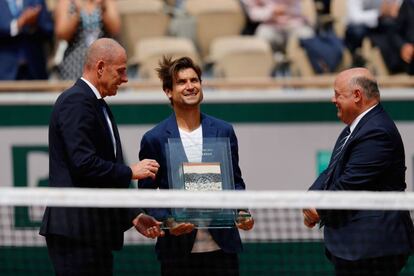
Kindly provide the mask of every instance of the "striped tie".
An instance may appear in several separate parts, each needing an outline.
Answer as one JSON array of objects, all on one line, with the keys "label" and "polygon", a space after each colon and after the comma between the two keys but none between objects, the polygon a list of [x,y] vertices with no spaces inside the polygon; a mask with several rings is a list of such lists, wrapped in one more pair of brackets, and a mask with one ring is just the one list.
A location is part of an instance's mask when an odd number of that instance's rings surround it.
[{"label": "striped tie", "polygon": [[328,189],[327,185],[333,172],[336,165],[341,156],[342,151],[350,135],[350,129],[348,125],[342,132],[340,136],[339,135],[338,140],[336,144],[328,167],[327,176],[325,180],[325,189]]}]

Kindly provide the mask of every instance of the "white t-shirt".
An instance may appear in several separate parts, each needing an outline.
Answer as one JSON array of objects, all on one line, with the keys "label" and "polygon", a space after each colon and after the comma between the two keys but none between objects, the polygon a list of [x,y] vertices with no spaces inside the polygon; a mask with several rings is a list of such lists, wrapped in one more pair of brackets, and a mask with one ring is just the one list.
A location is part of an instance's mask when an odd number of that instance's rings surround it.
[{"label": "white t-shirt", "polygon": [[[201,124],[198,128],[190,132],[187,132],[179,128],[180,135],[187,158],[189,162],[202,162],[202,149],[203,145],[202,143],[203,139],[202,132],[202,128]],[[214,240],[211,235],[207,229],[198,229],[196,237],[193,246],[191,253],[196,253],[209,252],[213,251],[220,250],[220,248]]]}]

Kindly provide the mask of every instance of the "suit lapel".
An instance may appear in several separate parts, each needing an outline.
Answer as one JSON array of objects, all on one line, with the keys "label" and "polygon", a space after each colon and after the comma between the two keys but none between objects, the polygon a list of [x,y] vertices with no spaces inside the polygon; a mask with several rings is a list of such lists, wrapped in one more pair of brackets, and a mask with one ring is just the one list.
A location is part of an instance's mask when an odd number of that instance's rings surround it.
[{"label": "suit lapel", "polygon": [[351,136],[355,136],[358,132],[371,118],[380,113],[383,112],[383,108],[381,104],[379,104],[376,106],[363,117],[357,125],[353,132]]},{"label": "suit lapel", "polygon": [[[330,180],[337,173],[336,171],[339,165],[343,164],[343,156],[347,153],[348,149],[349,146],[358,134],[359,130],[372,118],[376,115],[383,111],[383,107],[379,104],[378,104],[361,119],[351,134],[346,143],[337,162],[334,167],[333,170],[332,174],[330,176]],[[328,189],[329,189],[331,180],[327,181],[328,185]]]},{"label": "suit lapel", "polygon": [[[168,145],[170,137],[172,139],[178,139],[181,137],[180,136],[176,119],[175,113],[174,113],[167,119],[166,126],[165,134],[166,136],[166,141],[165,141]],[[187,156],[186,156],[183,144],[180,142],[175,149],[175,154],[177,158],[182,157],[177,161],[182,162],[188,162]],[[166,155],[169,156],[169,153]]]},{"label": "suit lapel", "polygon": [[111,147],[112,156],[118,161],[123,161],[122,150],[119,135],[112,113],[109,107],[106,109],[112,125],[116,142],[116,146],[117,156],[114,155],[112,138],[111,137],[111,132],[107,123],[101,104],[94,93],[88,85],[82,80],[78,79],[74,86],[77,86],[87,94],[91,101],[93,102],[96,113],[100,127],[105,130],[105,134],[104,138],[106,143]]},{"label": "suit lapel", "polygon": [[[217,131],[218,131],[216,127],[214,127],[212,122],[205,114],[201,113],[201,119],[202,131],[203,139],[206,138],[217,137]],[[180,136],[176,119],[174,112],[167,120],[166,134],[167,142],[168,144],[168,139],[171,138],[180,138]],[[188,161],[185,154],[184,148],[181,142],[181,147],[180,151],[182,151],[182,156],[185,156],[185,157],[183,161],[187,162]]]},{"label": "suit lapel", "polygon": [[167,120],[166,125],[167,123],[166,129],[166,133],[167,139],[170,138],[180,138],[178,127],[175,114],[173,113]]},{"label": "suit lapel", "polygon": [[217,137],[217,133],[218,129],[217,128],[213,126],[213,122],[210,119],[210,118],[205,115],[206,114],[201,113],[201,122],[202,126],[203,138],[208,137]]},{"label": "suit lapel", "polygon": [[381,104],[379,104],[376,106],[363,117],[359,122],[351,134],[351,135],[348,140],[344,147],[343,152],[346,152],[348,146],[351,142],[358,134],[359,130],[372,118],[383,111],[383,106],[382,108]]},{"label": "suit lapel", "polygon": [[204,153],[206,149],[205,147],[207,146],[204,140],[206,138],[214,138],[218,136],[218,129],[214,126],[213,122],[209,117],[202,113],[201,116],[201,120],[203,136],[203,141],[202,160],[204,162],[209,162],[213,160],[214,160],[214,155],[205,155]]}]

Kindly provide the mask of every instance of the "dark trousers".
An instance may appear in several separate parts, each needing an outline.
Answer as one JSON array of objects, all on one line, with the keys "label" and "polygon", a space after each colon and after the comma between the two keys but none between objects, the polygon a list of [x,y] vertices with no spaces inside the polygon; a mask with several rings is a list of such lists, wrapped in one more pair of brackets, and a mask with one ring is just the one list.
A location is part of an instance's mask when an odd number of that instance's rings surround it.
[{"label": "dark trousers", "polygon": [[332,255],[327,252],[328,257],[335,266],[335,275],[338,276],[398,276],[400,272],[407,262],[409,256],[404,254],[400,255],[395,255],[372,258],[353,261],[345,260]]},{"label": "dark trousers", "polygon": [[52,262],[55,271],[55,275],[60,276],[83,276],[96,275],[109,276],[113,274],[113,257],[112,250],[108,248],[99,247],[87,244],[84,242],[71,239],[63,236],[55,235],[50,235],[46,237],[49,256]]},{"label": "dark trousers", "polygon": [[181,276],[208,276],[212,275],[217,276],[239,276],[239,263],[237,254],[233,253],[226,253],[221,250],[203,253],[194,253],[184,256],[172,256],[161,261],[161,275],[166,276],[180,275]]}]

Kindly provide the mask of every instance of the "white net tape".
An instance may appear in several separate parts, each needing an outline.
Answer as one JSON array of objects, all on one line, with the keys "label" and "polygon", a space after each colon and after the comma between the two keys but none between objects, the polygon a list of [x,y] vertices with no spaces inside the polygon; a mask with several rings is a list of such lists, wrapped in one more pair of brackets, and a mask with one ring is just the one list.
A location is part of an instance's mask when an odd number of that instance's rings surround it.
[{"label": "white net tape", "polygon": [[103,189],[71,188],[10,188],[2,187],[0,191],[0,205],[6,206],[11,205],[45,206],[98,207],[150,207],[161,208],[169,207],[176,208],[180,207],[199,208],[250,208],[255,209],[306,208],[313,207],[323,209],[359,209],[382,210],[414,210],[414,192],[377,192],[357,191],[353,192],[309,191],[229,191],[205,192],[198,192],[178,190],[149,190],[127,189]]}]

